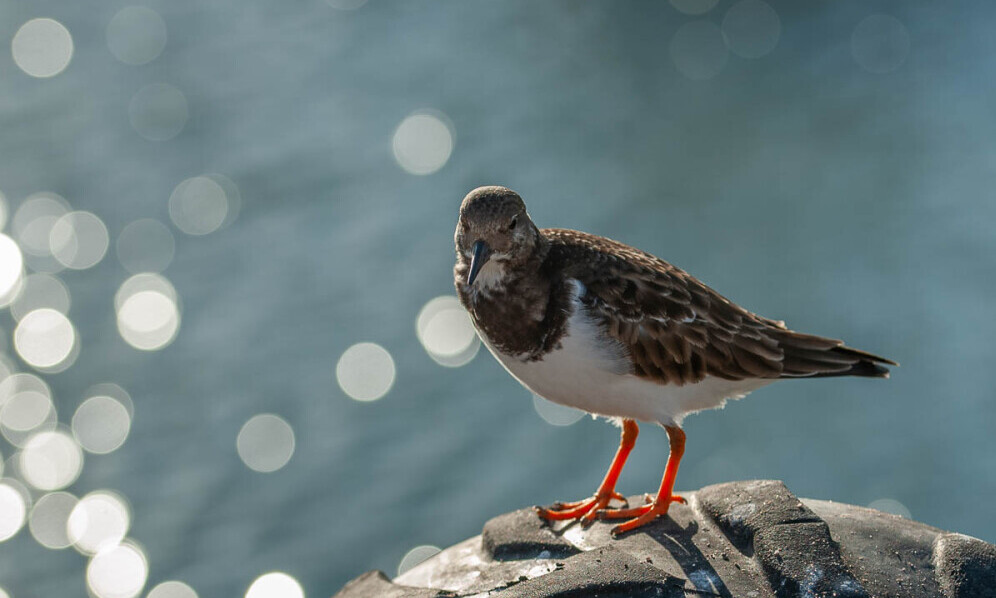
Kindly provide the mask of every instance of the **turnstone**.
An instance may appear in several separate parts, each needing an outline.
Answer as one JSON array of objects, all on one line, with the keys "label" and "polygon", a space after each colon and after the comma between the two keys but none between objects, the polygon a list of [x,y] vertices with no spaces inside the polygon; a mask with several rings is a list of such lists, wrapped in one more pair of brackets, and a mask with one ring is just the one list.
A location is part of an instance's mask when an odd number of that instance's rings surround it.
[{"label": "turnstone", "polygon": [[[514,378],[540,397],[609,418],[621,427],[621,443],[604,479],[591,498],[537,509],[542,517],[552,520],[578,519],[585,525],[597,518],[630,519],[612,529],[613,533],[628,532],[666,514],[671,503],[685,500],[672,493],[686,438],[680,424],[687,414],[716,407],[780,379],[841,376],[888,377],[893,361],[845,346],[842,341],[791,331],[782,322],[758,316],[736,305],[684,271],[652,255],[613,240],[573,230],[536,228],[518,194],[504,187],[490,186],[473,190],[463,199],[455,235],[457,260],[454,270],[456,291],[486,346]],[[638,421],[662,424],[669,437],[670,453],[658,494],[638,508],[609,508],[612,499],[623,499],[614,487],[638,434]]]}]

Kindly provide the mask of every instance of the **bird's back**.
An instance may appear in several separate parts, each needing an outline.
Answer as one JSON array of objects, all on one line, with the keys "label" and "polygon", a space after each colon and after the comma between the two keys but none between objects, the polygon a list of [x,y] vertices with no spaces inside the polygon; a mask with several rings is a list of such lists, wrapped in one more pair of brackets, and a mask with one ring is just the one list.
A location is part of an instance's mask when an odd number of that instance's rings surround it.
[{"label": "bird's back", "polygon": [[541,233],[550,245],[545,269],[566,279],[575,279],[585,286],[580,301],[611,337],[619,342],[628,352],[635,375],[663,384],[680,385],[699,382],[711,376],[729,380],[840,376],[888,377],[888,370],[882,364],[897,365],[890,360],[845,346],[842,341],[788,330],[784,323],[756,315],[732,302],[684,271],[648,253],[616,241],[583,232],[563,229],[543,229]]}]

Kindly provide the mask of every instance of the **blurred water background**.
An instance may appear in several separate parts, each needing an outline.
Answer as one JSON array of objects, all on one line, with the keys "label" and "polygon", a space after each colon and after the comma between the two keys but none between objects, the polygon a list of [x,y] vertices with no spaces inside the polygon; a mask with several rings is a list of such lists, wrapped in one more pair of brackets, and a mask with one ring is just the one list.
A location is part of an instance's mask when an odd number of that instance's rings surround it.
[{"label": "blurred water background", "polygon": [[[480,184],[505,184],[522,193],[538,225],[578,228],[622,240],[669,259],[754,311],[903,362],[891,380],[789,381],[686,421],[688,448],[677,483],[681,489],[748,477],[782,479],[798,495],[873,506],[996,542],[996,451],[993,350],[996,331],[996,239],[993,3],[909,1],[672,0],[668,2],[315,0],[277,3],[256,0],[99,2],[0,0],[0,329],[0,456],[0,596],[320,597],[372,567],[393,573],[414,546],[444,547],[479,532],[485,519],[522,506],[587,496],[600,480],[618,439],[614,428],[534,400],[482,350],[452,299],[452,234],[461,197]],[[626,494],[656,489],[668,451],[664,432],[647,427],[619,484]]]}]

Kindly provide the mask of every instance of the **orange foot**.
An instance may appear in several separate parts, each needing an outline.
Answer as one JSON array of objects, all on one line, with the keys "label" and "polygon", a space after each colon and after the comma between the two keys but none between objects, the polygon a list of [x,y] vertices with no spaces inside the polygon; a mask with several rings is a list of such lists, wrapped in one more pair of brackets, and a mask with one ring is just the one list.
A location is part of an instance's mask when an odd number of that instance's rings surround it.
[{"label": "orange foot", "polygon": [[618,535],[635,529],[666,515],[672,502],[687,504],[686,499],[679,495],[671,495],[669,500],[659,501],[655,499],[647,504],[636,508],[624,509],[601,510],[596,513],[597,517],[603,519],[631,519],[611,529],[612,535]]},{"label": "orange foot", "polygon": [[548,520],[567,520],[574,519],[579,521],[584,525],[589,524],[597,518],[599,512],[616,512],[608,506],[613,499],[617,499],[626,503],[625,497],[614,491],[608,492],[600,491],[590,498],[579,501],[566,503],[556,503],[549,508],[534,507],[541,518]]},{"label": "orange foot", "polygon": [[609,504],[613,499],[617,499],[628,505],[625,498],[614,489],[619,476],[638,435],[638,424],[633,420],[626,419],[622,421],[622,429],[619,447],[606,475],[593,497],[580,501],[568,503],[557,503],[548,508],[536,507],[539,516],[548,520],[578,520],[584,525],[589,524],[597,518],[599,512],[610,510]]}]

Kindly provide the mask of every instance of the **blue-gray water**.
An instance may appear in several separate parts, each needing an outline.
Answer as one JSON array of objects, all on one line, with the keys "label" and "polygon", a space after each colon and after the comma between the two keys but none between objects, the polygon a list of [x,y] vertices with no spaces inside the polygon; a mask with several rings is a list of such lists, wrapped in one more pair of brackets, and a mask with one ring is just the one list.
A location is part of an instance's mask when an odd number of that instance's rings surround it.
[{"label": "blue-gray water", "polygon": [[[996,231],[993,4],[986,2],[769,2],[781,21],[774,50],[753,60],[732,52],[683,58],[711,78],[691,79],[676,68],[673,41],[683,24],[703,20],[720,26],[734,1],[724,0],[703,16],[684,15],[667,2],[371,1],[351,12],[321,2],[149,0],[169,33],[162,55],[144,66],[123,65],[107,50],[106,28],[123,3],[0,0],[0,187],[12,211],[33,191],[53,191],[107,223],[112,249],[96,268],[59,274],[73,296],[69,315],[79,332],[81,353],[71,369],[47,376],[64,424],[91,384],[111,380],[129,391],[136,408],[127,444],[107,456],[89,456],[72,494],[112,488],[130,501],[133,537],[149,557],[149,584],[177,578],[207,596],[240,596],[260,573],[283,570],[300,581],[309,597],[329,596],[349,579],[373,567],[392,572],[415,544],[445,546],[477,533],[485,519],[520,506],[588,496],[600,479],[617,441],[617,430],[588,418],[570,427],[551,427],[536,415],[529,395],[484,351],[465,367],[444,369],[428,357],[415,335],[415,317],[426,300],[451,292],[452,233],[461,196],[476,185],[499,183],[520,191],[538,225],[578,228],[626,241],[678,264],[751,310],[901,361],[891,380],[791,381],[687,420],[688,447],[677,482],[680,489],[745,478],[779,478],[799,495],[860,504],[891,497],[928,524],[996,541],[996,451],[993,350],[996,336]],[[125,224],[140,218],[155,218],[174,228],[176,255],[164,273],[181,296],[183,320],[177,339],[161,351],[135,351],[116,332],[113,295],[126,277],[112,245]],[[85,595],[85,558],[71,550],[45,550],[24,530],[0,545],[0,585],[14,597]],[[205,236],[186,236],[170,223],[167,200],[179,181],[208,172],[228,175],[241,191],[241,212],[228,226]],[[446,166],[427,177],[408,174],[395,162],[391,142],[398,123],[419,108],[440,111],[451,121],[456,143]],[[31,78],[13,63],[10,42],[20,25],[35,17],[55,18],[70,30],[76,50],[66,71],[50,79]],[[344,350],[361,340],[379,343],[393,355],[398,374],[390,394],[369,404],[352,400],[336,385],[335,364]],[[298,445],[289,464],[273,474],[254,473],[239,460],[234,440],[244,422],[261,411],[276,413],[292,424]],[[187,99],[189,117],[179,135],[161,142],[141,137],[129,122],[129,102],[142,87],[159,81],[176,87]],[[619,484],[626,494],[655,489],[667,454],[665,434],[647,427]],[[908,53],[900,33],[868,51],[854,31],[870,14],[890,14],[908,32]],[[1,314],[5,353],[13,359],[11,316]]]}]

